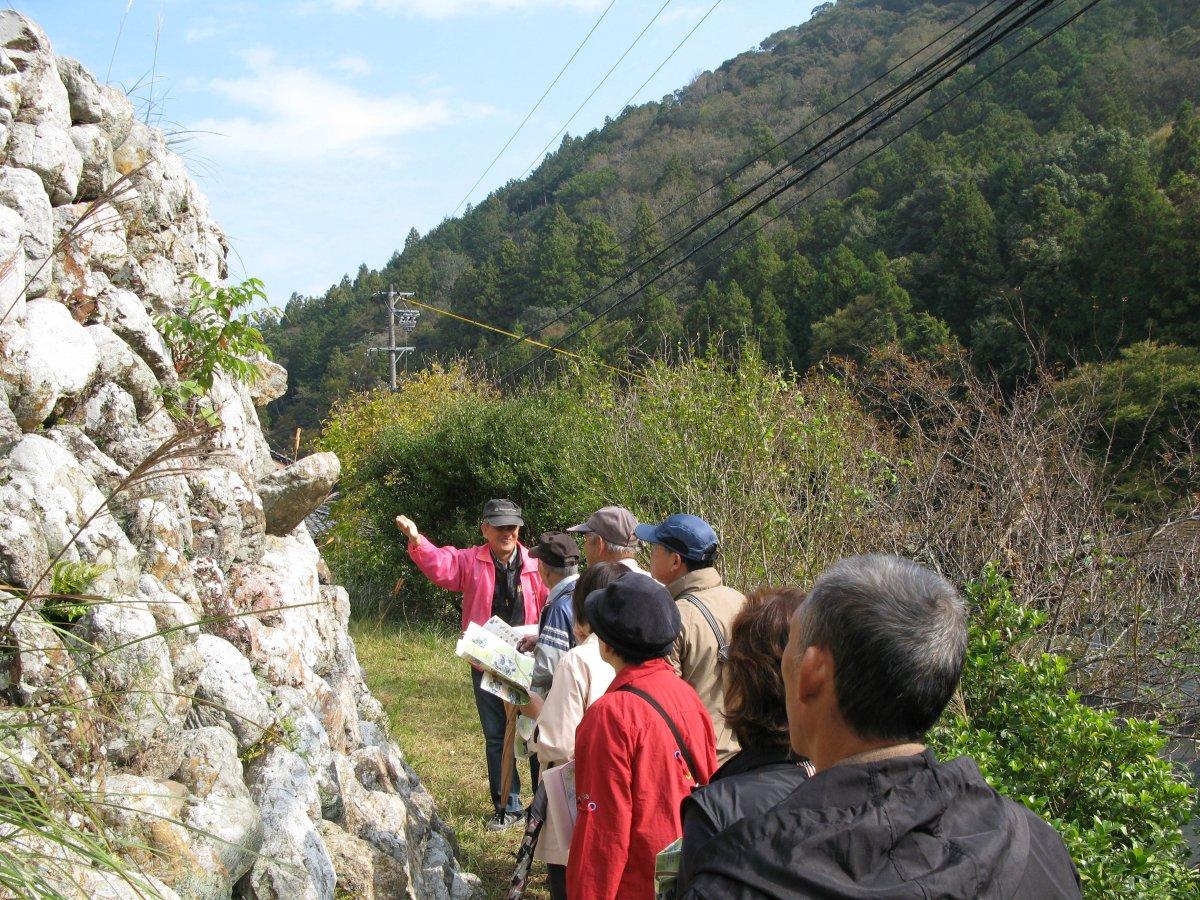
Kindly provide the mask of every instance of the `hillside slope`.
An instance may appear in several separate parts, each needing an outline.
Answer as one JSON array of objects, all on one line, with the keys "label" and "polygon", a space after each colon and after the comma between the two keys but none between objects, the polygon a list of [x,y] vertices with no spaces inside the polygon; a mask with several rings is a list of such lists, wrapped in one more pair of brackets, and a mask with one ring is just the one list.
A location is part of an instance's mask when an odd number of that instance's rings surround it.
[{"label": "hillside slope", "polygon": [[[1008,377],[1028,366],[1027,335],[1042,343],[1051,362],[1107,358],[1118,348],[1148,338],[1188,345],[1200,344],[1200,234],[1200,122],[1187,102],[1200,98],[1200,8],[1188,0],[1131,0],[1097,7],[738,248],[729,249],[744,230],[644,293],[574,342],[625,364],[686,338],[703,345],[723,333],[757,341],[769,361],[803,367],[831,352],[854,354],[865,346],[896,339],[913,353],[934,353],[957,343]],[[288,392],[269,411],[277,438],[319,425],[334,397],[381,383],[386,366],[365,347],[381,345],[386,316],[375,294],[392,282],[429,303],[527,334],[581,300],[667,237],[732,195],[729,182],[688,205],[684,202],[925,45],[983,4],[949,0],[841,0],[657,102],[632,108],[585,137],[569,137],[527,180],[510,182],[475,208],[421,236],[414,231],[383,269],[361,269],[318,298],[293,297],[266,336],[293,377]],[[418,363],[440,354],[494,352],[505,339],[427,312],[414,336]],[[1085,0],[1066,0],[936,92],[938,103],[1081,7]],[[736,184],[758,178],[843,118],[849,106],[744,170]],[[492,363],[505,370],[531,354],[522,346],[502,352]],[[554,338],[587,317],[578,312],[543,333]],[[843,166],[879,145],[868,144],[849,155]],[[589,307],[596,311],[618,296],[611,292]]]}]

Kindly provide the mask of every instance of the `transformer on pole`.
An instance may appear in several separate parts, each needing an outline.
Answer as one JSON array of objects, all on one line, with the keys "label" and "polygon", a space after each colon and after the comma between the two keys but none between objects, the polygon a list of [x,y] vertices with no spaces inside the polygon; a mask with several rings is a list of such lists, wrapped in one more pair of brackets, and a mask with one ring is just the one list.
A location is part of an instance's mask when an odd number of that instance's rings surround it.
[{"label": "transformer on pole", "polygon": [[420,315],[420,310],[396,304],[397,299],[415,296],[413,292],[396,292],[393,285],[389,285],[388,291],[381,295],[386,298],[388,306],[388,346],[384,348],[371,348],[368,352],[387,352],[389,356],[389,385],[392,392],[397,389],[397,359],[414,351],[414,346],[396,346],[396,332],[398,328],[407,336],[415,329]]}]

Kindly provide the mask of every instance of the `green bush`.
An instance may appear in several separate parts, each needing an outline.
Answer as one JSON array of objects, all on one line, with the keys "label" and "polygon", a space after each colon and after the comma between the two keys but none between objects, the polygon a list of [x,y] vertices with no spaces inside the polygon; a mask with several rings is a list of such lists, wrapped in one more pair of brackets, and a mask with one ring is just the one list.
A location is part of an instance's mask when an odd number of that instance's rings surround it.
[{"label": "green bush", "polygon": [[1023,803],[1052,823],[1063,837],[1079,869],[1086,897],[1195,897],[1200,889],[1200,878],[1187,864],[1188,851],[1182,830],[1195,813],[1195,793],[1183,774],[1162,758],[1166,741],[1157,724],[1088,707],[1068,683],[1069,663],[1063,656],[1028,651],[1045,617],[1015,602],[1009,585],[993,565],[966,589],[972,610],[969,649],[960,689],[962,704],[952,704],[931,741],[945,758],[965,754],[974,758],[988,782],[1000,792]]},{"label": "green bush", "polygon": [[458,598],[429,586],[406,556],[405,543],[392,521],[399,512],[410,516],[433,542],[462,546],[479,543],[480,508],[489,497],[508,496],[525,508],[528,536],[576,523],[601,506],[620,503],[648,522],[682,510],[706,517],[723,537],[721,566],[731,584],[750,585],[772,578],[805,578],[853,547],[861,511],[874,493],[886,489],[890,476],[884,458],[865,449],[863,416],[832,381],[813,381],[804,392],[750,355],[735,366],[712,355],[673,367],[655,363],[636,384],[623,385],[599,369],[582,366],[562,380],[520,394],[502,396],[456,370],[425,373],[395,395],[365,394],[336,408],[319,444],[342,457],[342,498],[333,506],[334,540],[328,555],[338,577],[351,588],[358,613],[380,605],[396,581],[404,614],[455,621]]}]

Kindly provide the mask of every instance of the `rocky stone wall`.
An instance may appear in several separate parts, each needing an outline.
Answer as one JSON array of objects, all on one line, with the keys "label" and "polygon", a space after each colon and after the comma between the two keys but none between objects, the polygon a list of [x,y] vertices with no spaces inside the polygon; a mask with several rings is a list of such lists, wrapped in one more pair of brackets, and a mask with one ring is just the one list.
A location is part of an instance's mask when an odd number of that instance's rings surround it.
[{"label": "rocky stone wall", "polygon": [[[347,628],[350,604],[345,590],[329,582],[302,517],[326,496],[338,474],[337,458],[321,453],[281,470],[273,463],[255,409],[282,393],[286,372],[260,361],[264,377],[251,388],[218,379],[211,396],[221,422],[216,432],[163,458],[182,427],[164,412],[158,388],[176,383],[176,369],[154,317],[183,309],[191,272],[215,282],[225,277],[227,245],[199,192],[160,131],[141,123],[122,92],[98,82],[75,60],[56,57],[38,25],[10,10],[0,13],[0,586],[0,627],[14,620],[0,653],[0,782],[11,776],[16,759],[54,761],[81,790],[93,790],[107,827],[127,841],[121,851],[163,898],[466,897],[478,882],[458,870],[451,833],[438,819],[433,802],[388,736],[385,715],[366,687]],[[60,630],[47,613],[48,574],[60,558],[95,564],[87,612]],[[45,848],[83,897],[146,896],[55,847]]]}]

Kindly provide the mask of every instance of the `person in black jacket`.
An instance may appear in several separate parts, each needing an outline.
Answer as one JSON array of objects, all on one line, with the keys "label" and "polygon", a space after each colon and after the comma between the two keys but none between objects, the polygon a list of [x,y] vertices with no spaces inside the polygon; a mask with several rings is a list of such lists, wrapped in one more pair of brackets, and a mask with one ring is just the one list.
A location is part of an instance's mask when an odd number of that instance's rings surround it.
[{"label": "person in black jacket", "polygon": [[908,560],[881,555],[845,559],[822,574],[793,618],[781,667],[792,748],[813,763],[817,773],[766,814],[740,820],[708,842],[684,898],[803,897],[840,898],[1080,898],[1080,879],[1061,837],[1036,814],[992,790],[970,758],[941,762],[921,743],[957,688],[966,650],[967,633],[963,601],[946,579]]},{"label": "person in black jacket", "polygon": [[742,748],[716,771],[708,785],[693,792],[682,804],[683,838],[676,893],[685,891],[710,839],[743,817],[762,814],[791,794],[812,771],[811,763],[797,759],[791,751],[784,699],[784,690],[779,664],[788,638],[789,620],[806,595],[800,590],[761,589],[749,596],[731,626],[727,660],[722,664],[726,721]]}]

